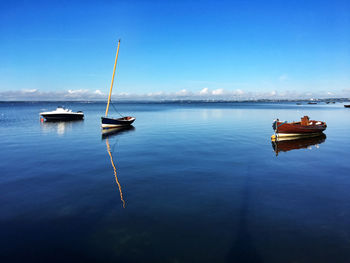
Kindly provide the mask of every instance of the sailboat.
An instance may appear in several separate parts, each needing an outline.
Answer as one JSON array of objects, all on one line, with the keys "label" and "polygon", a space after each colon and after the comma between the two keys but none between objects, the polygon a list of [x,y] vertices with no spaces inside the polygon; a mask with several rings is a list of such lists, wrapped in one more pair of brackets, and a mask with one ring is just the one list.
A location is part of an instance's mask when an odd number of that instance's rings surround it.
[{"label": "sailboat", "polygon": [[108,117],[109,106],[111,101],[111,97],[114,80],[117,62],[119,51],[120,44],[120,40],[119,39],[118,44],[117,51],[115,61],[110,89],[108,99],[105,115],[104,117],[101,117],[101,125],[103,129],[107,129],[119,127],[128,126],[132,124],[135,120],[136,119],[135,117],[127,116],[123,116],[120,118],[112,118]]}]

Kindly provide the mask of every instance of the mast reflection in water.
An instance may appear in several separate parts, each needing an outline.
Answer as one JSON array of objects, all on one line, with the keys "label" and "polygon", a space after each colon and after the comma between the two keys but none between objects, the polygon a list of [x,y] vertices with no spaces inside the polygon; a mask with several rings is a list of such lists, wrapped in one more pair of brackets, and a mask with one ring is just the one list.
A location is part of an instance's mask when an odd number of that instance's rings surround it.
[{"label": "mast reflection in water", "polygon": [[[108,154],[110,158],[111,164],[112,165],[115,178],[119,191],[120,197],[123,207],[124,209],[126,205],[126,203],[124,199],[122,189],[120,183],[118,179],[116,166],[114,161],[113,158],[111,148],[109,142],[109,138],[111,138],[115,136],[135,130],[136,129],[132,126],[127,126],[129,127],[123,127],[105,130],[102,131],[102,139],[105,139],[106,141],[106,145]],[[113,148],[113,150],[115,146],[114,144]]]},{"label": "mast reflection in water", "polygon": [[278,141],[272,141],[272,147],[276,154],[277,157],[279,153],[280,152],[287,152],[293,150],[310,148],[315,145],[316,148],[318,148],[318,145],[324,143],[326,139],[326,135],[322,133],[322,134],[316,137],[302,138],[297,138],[292,140]]}]

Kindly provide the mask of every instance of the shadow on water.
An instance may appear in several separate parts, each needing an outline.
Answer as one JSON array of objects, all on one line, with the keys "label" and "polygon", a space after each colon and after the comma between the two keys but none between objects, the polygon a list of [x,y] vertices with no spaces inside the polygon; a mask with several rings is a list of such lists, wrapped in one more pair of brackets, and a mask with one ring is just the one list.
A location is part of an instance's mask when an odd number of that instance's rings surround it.
[{"label": "shadow on water", "polygon": [[118,178],[116,165],[115,164],[112,153],[113,153],[117,142],[113,145],[113,150],[111,150],[111,147],[109,141],[112,137],[130,132],[130,131],[134,131],[136,129],[132,126],[128,126],[128,127],[115,128],[115,129],[102,130],[102,139],[105,139],[107,151],[110,158],[111,165],[112,165],[116,183],[117,184],[123,208],[127,207],[126,206],[126,202],[124,199],[121,185]]},{"label": "shadow on water", "polygon": [[250,185],[251,187],[249,167],[245,177],[245,184],[242,195],[242,202],[240,208],[238,212],[239,220],[237,226],[238,231],[235,235],[236,238],[234,243],[229,252],[227,262],[252,263],[262,263],[263,261],[259,255],[253,243],[252,237],[250,233],[248,224],[249,214],[249,207],[251,196],[251,192]]},{"label": "shadow on water", "polygon": [[313,147],[315,144],[315,148],[316,148],[320,147],[317,145],[324,143],[326,139],[326,135],[322,133],[322,134],[316,137],[303,138],[299,138],[291,140],[279,141],[272,141],[272,147],[278,157],[279,152],[287,152],[292,150],[303,149],[310,149],[312,145]]}]

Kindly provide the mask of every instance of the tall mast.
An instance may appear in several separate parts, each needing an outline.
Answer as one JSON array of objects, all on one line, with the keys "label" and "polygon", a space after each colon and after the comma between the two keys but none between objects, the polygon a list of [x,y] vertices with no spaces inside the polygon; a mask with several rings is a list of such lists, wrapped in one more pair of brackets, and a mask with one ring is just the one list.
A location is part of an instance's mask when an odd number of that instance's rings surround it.
[{"label": "tall mast", "polygon": [[114,66],[112,79],[109,93],[107,105],[105,115],[107,118],[109,107],[112,91],[114,80],[115,73],[116,67],[118,56],[120,44],[120,40],[119,38],[117,50],[115,61],[115,62]]}]

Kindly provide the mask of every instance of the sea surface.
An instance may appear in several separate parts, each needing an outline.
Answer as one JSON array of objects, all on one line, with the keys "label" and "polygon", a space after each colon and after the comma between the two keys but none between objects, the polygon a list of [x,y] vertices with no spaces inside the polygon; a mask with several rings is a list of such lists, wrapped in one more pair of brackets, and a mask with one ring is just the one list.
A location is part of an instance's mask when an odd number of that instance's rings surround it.
[{"label": "sea surface", "polygon": [[[105,112],[105,103],[69,102],[7,102],[0,105],[0,262],[240,262],[286,262],[295,263],[350,262],[350,111],[341,104],[298,105],[290,103],[122,103],[115,105],[120,113],[137,117],[132,129],[115,131],[109,135],[101,135],[100,118]],[[273,145],[270,138],[273,133],[271,125],[274,119],[294,121],[307,114],[311,119],[326,121],[328,126],[323,137]],[[38,112],[54,110],[60,104],[75,111],[83,110],[86,120],[70,122],[41,122]],[[111,107],[112,115],[118,117]]]}]

